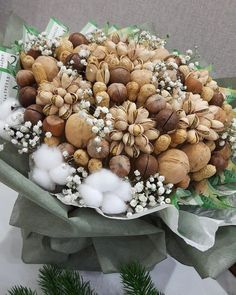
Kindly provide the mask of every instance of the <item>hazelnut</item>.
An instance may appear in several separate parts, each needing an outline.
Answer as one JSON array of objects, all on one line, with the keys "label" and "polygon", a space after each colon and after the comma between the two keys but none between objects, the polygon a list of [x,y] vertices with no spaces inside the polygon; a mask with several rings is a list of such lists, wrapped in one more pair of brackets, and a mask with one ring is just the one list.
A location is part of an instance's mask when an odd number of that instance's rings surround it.
[{"label": "hazelnut", "polygon": [[37,121],[43,121],[44,117],[43,110],[41,106],[39,105],[33,104],[26,108],[26,109],[24,113],[24,122],[29,121],[34,125],[35,125],[39,122]]},{"label": "hazelnut", "polygon": [[74,33],[73,33],[69,36],[69,40],[73,45],[74,48],[82,44],[87,44],[89,43],[85,36],[82,33],[76,32]]},{"label": "hazelnut", "polygon": [[219,150],[217,150],[218,153],[222,155],[225,160],[227,160],[231,157],[232,153],[232,151],[229,143],[227,141],[226,144]]},{"label": "hazelnut", "polygon": [[203,87],[202,83],[191,75],[190,75],[186,78],[185,83],[186,88],[187,86],[187,92],[192,92],[194,94],[200,94],[202,91]]},{"label": "hazelnut", "polygon": [[110,71],[110,83],[121,83],[125,85],[131,80],[130,72],[126,69],[122,67],[116,67]]},{"label": "hazelnut", "polygon": [[167,132],[170,131],[174,130],[178,127],[177,126],[179,119],[175,111],[173,111],[169,109],[163,109],[157,114],[155,119],[157,124],[156,127],[161,131]]},{"label": "hazelnut", "polygon": [[222,93],[220,92],[216,93],[215,92],[212,98],[209,103],[211,105],[215,105],[221,107],[222,107],[224,101],[224,97]]},{"label": "hazelnut", "polygon": [[49,138],[47,137],[44,138],[44,142],[49,146],[58,146],[60,143],[60,139],[57,137],[52,136],[52,137]]},{"label": "hazelnut", "polygon": [[36,100],[37,93],[36,89],[30,86],[25,86],[19,90],[19,101],[21,105],[25,108],[33,104],[35,104]]},{"label": "hazelnut", "polygon": [[124,102],[127,98],[127,90],[124,84],[118,83],[112,83],[108,88],[107,92],[111,99],[113,101],[118,104],[120,104]]},{"label": "hazelnut", "polygon": [[16,80],[17,84],[21,87],[30,86],[36,83],[33,73],[29,70],[20,70],[16,75]]},{"label": "hazelnut", "polygon": [[82,72],[85,68],[86,67],[82,64],[81,63],[81,59],[78,53],[72,53],[68,55],[65,60],[65,64],[68,66],[71,66],[75,71],[76,69],[79,73]]},{"label": "hazelnut", "polygon": [[88,169],[90,173],[92,173],[101,169],[102,169],[103,165],[101,160],[93,158],[89,160],[88,165]]},{"label": "hazelnut", "polygon": [[102,92],[107,90],[107,87],[105,83],[101,82],[95,82],[93,86],[93,92],[95,96],[98,92]]},{"label": "hazelnut", "polygon": [[59,117],[55,115],[50,115],[45,118],[43,122],[43,130],[46,132],[51,132],[53,136],[61,137],[64,133],[65,128],[65,124],[64,120]]},{"label": "hazelnut", "polygon": [[208,146],[202,142],[200,142],[196,144],[188,144],[184,145],[181,149],[184,153],[185,152],[188,157],[190,165],[190,172],[194,172],[198,171],[207,165],[211,157],[211,152]]},{"label": "hazelnut", "polygon": [[89,157],[88,153],[84,150],[83,149],[80,149],[76,150],[73,157],[74,157],[74,159],[75,163],[79,166],[87,166],[87,165],[89,161]]},{"label": "hazelnut", "polygon": [[154,156],[147,154],[141,154],[135,161],[134,166],[136,171],[137,169],[143,177],[146,178],[157,173],[158,169],[158,164],[157,160]]},{"label": "hazelnut", "polygon": [[35,59],[41,55],[41,52],[38,50],[31,49],[25,54],[29,55]]},{"label": "hazelnut", "polygon": [[109,163],[109,166],[112,172],[116,174],[120,177],[124,177],[128,175],[130,172],[131,167],[129,158],[127,156],[123,155],[120,155],[112,157]]},{"label": "hazelnut", "polygon": [[178,183],[177,184],[176,186],[181,188],[186,189],[188,188],[190,183],[190,179],[189,175],[186,175],[184,179]]},{"label": "hazelnut", "polygon": [[63,155],[63,152],[65,152],[69,155],[66,157],[65,158],[69,157],[73,155],[75,151],[75,147],[72,145],[66,142],[62,143],[58,146],[58,147]]},{"label": "hazelnut", "polygon": [[217,172],[220,172],[226,169],[228,165],[228,160],[225,159],[220,152],[213,152],[210,160],[210,164],[214,165],[216,168]]},{"label": "hazelnut", "polygon": [[160,154],[158,158],[159,171],[160,175],[166,176],[165,177],[165,182],[175,184],[181,182],[186,176],[189,172],[190,169],[189,162],[187,155],[182,151],[178,149],[170,149]]},{"label": "hazelnut", "polygon": [[133,81],[130,82],[126,85],[128,100],[132,101],[136,101],[137,98],[139,93],[140,88],[138,83]]},{"label": "hazelnut", "polygon": [[101,139],[99,142],[94,139],[96,138],[93,138],[89,140],[87,147],[88,155],[89,153],[90,157],[99,159],[106,158],[109,154],[109,143],[105,139]]},{"label": "hazelnut", "polygon": [[159,112],[164,109],[165,109],[166,105],[166,101],[161,95],[155,94],[151,96],[146,100],[145,106],[147,110],[151,113],[155,114]]}]

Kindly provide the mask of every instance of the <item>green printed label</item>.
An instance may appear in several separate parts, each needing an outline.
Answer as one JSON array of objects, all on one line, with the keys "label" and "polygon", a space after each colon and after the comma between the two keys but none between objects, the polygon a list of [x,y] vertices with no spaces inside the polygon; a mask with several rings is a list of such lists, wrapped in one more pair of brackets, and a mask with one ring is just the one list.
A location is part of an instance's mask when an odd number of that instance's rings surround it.
[{"label": "green printed label", "polygon": [[86,35],[90,33],[91,33],[97,29],[97,26],[92,22],[88,22],[83,28],[80,32],[85,35]]},{"label": "green printed label", "polygon": [[32,27],[33,26],[29,26],[25,24],[23,26],[23,35],[22,39],[23,43],[29,42],[32,38],[33,37],[37,36],[39,33],[36,28]]},{"label": "green printed label", "polygon": [[7,47],[0,46],[0,68],[8,69],[8,64],[10,64],[14,67],[16,66],[18,59],[18,57],[13,50]]},{"label": "green printed label", "polygon": [[14,99],[17,95],[17,84],[14,76],[12,76],[8,69],[2,68],[0,68],[0,104],[10,97],[14,97]]},{"label": "green printed label", "polygon": [[62,36],[69,32],[69,28],[62,23],[57,19],[53,17],[51,17],[49,22],[47,26],[45,31],[47,34],[48,39],[54,39]]}]

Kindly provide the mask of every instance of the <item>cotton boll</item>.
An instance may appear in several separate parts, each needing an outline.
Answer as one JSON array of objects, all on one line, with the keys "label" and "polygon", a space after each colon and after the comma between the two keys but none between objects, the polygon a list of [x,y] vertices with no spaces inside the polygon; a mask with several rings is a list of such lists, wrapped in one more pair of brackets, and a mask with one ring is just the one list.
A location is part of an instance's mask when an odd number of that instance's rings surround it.
[{"label": "cotton boll", "polygon": [[87,206],[97,207],[97,208],[101,206],[103,200],[103,196],[102,193],[95,189],[85,184],[81,184],[79,187],[79,192],[84,201]]},{"label": "cotton boll", "polygon": [[4,129],[4,127],[6,123],[5,122],[0,120],[0,137],[4,139],[5,140],[10,141],[10,137]]},{"label": "cotton boll", "polygon": [[71,175],[72,173],[72,167],[69,165],[64,163],[59,166],[55,168],[50,170],[49,173],[50,176],[53,181],[57,184],[61,185],[65,185],[67,182],[67,177]]},{"label": "cotton boll", "polygon": [[120,179],[117,175],[113,173],[109,170],[105,169],[102,169],[98,171],[94,173],[93,173],[86,178],[85,183],[101,192],[113,191],[114,190],[118,187],[120,183]]},{"label": "cotton boll", "polygon": [[18,101],[16,99],[10,98],[6,100],[1,104],[0,105],[0,120],[4,120],[11,114],[13,110],[12,111],[12,107],[19,105]]},{"label": "cotton boll", "polygon": [[33,154],[33,158],[36,166],[41,169],[46,170],[50,170],[59,166],[63,163],[63,157],[59,149],[55,147],[50,147],[45,144],[42,144]]},{"label": "cotton boll", "polygon": [[41,169],[35,168],[34,168],[32,172],[32,177],[33,181],[43,188],[49,191],[54,191],[55,189],[55,184],[50,177],[49,173],[46,171]]},{"label": "cotton boll", "polygon": [[24,108],[20,108],[10,114],[5,120],[6,124],[7,124],[11,127],[14,127],[20,125],[24,122],[24,113],[25,109]]},{"label": "cotton boll", "polygon": [[120,181],[119,187],[115,191],[111,191],[124,201],[126,202],[131,200],[132,198],[132,192],[130,183],[127,181]]},{"label": "cotton boll", "polygon": [[118,214],[126,212],[127,208],[127,207],[126,203],[113,193],[109,192],[103,194],[103,199],[102,206],[101,208],[104,213],[109,214]]}]

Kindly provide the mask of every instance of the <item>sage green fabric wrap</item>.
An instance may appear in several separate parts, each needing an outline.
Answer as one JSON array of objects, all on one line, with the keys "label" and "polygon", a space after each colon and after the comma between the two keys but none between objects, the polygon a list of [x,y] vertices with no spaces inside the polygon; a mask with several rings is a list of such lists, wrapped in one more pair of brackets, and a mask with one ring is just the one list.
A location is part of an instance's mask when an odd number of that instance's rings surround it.
[{"label": "sage green fabric wrap", "polygon": [[[0,154],[0,180],[20,194],[14,206],[10,222],[11,225],[21,228],[23,240],[22,260],[27,263],[53,263],[81,270],[100,270],[105,273],[118,272],[122,264],[138,259],[146,268],[151,268],[165,258],[168,253],[184,264],[193,265],[202,277],[214,277],[232,265],[236,260],[236,227],[229,226],[220,228],[217,233],[215,246],[203,253],[188,245],[167,228],[158,217],[154,214],[133,220],[114,220],[103,217],[90,208],[75,208],[64,205],[27,178],[29,169],[27,156],[19,155],[13,145],[7,143],[4,150]],[[235,79],[230,80],[231,87],[235,85]]]}]

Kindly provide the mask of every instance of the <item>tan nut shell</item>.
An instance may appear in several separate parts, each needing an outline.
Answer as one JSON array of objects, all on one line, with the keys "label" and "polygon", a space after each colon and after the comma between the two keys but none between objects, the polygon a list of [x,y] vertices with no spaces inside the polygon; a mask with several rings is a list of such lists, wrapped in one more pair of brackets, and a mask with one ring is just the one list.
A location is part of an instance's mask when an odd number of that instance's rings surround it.
[{"label": "tan nut shell", "polygon": [[167,150],[170,145],[171,141],[171,139],[170,135],[166,134],[161,135],[155,142],[154,145],[154,152],[155,154],[159,154],[159,153]]},{"label": "tan nut shell", "polygon": [[134,70],[131,74],[131,81],[134,81],[138,83],[140,87],[144,85],[145,84],[150,84],[151,82],[152,76],[152,72],[148,70],[144,70],[144,69],[142,70]]},{"label": "tan nut shell", "polygon": [[84,150],[83,149],[80,149],[76,150],[73,156],[75,163],[79,166],[87,166],[87,165],[89,161],[89,157],[88,153]]},{"label": "tan nut shell", "polygon": [[184,143],[187,138],[187,131],[184,129],[177,129],[174,133],[170,134],[171,140],[171,145],[176,145]]},{"label": "tan nut shell", "polygon": [[189,160],[190,166],[190,172],[196,172],[198,171],[207,165],[211,157],[211,152],[208,146],[202,142],[200,142],[196,144],[189,144],[185,145],[181,148],[187,155]]},{"label": "tan nut shell", "polygon": [[65,130],[65,134],[68,142],[70,143],[77,148],[86,147],[87,144],[90,138],[94,137],[94,134],[92,133],[91,126],[87,123],[85,118],[82,117],[77,113],[70,116],[66,123]]},{"label": "tan nut shell", "polygon": [[212,176],[216,173],[216,167],[210,164],[207,165],[198,171],[192,174],[191,178],[195,181],[200,181],[204,179],[210,178]]},{"label": "tan nut shell", "polygon": [[214,94],[214,92],[210,87],[204,86],[201,93],[201,97],[208,102],[211,100]]},{"label": "tan nut shell", "polygon": [[90,173],[92,173],[101,169],[102,169],[103,165],[101,160],[93,158],[89,160],[88,165],[88,169]]},{"label": "tan nut shell", "polygon": [[156,87],[152,84],[146,84],[144,85],[140,88],[140,90],[138,96],[137,101],[139,105],[144,105],[148,97],[149,97],[155,94],[156,92]]},{"label": "tan nut shell", "polygon": [[183,180],[189,172],[190,169],[189,162],[187,155],[182,151],[178,149],[169,149],[161,154],[158,158],[159,171],[160,175],[166,176],[165,177],[165,182],[168,183],[176,184]]},{"label": "tan nut shell", "polygon": [[136,101],[138,96],[140,87],[138,83],[134,81],[130,81],[132,82],[129,82],[126,86],[128,98],[128,100],[132,101]]}]

